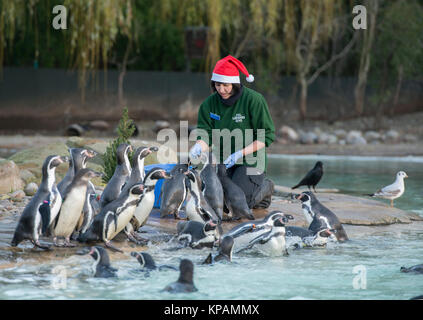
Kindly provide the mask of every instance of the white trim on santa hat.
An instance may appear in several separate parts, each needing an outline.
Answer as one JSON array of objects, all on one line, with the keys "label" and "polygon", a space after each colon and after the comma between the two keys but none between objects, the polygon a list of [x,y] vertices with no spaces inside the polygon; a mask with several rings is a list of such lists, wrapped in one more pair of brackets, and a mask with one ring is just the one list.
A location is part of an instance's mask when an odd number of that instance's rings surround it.
[{"label": "white trim on santa hat", "polygon": [[240,83],[240,79],[239,76],[227,76],[214,73],[213,72],[211,80],[214,81],[224,83]]}]

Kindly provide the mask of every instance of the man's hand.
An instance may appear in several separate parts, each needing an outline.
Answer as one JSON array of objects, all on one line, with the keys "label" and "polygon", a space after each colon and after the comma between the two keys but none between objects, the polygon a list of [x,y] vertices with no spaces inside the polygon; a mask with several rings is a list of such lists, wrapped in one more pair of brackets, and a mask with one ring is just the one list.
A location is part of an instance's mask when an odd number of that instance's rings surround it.
[{"label": "man's hand", "polygon": [[200,143],[196,143],[191,149],[189,153],[190,158],[192,159],[196,159],[200,156],[202,151],[202,147],[201,147]]}]

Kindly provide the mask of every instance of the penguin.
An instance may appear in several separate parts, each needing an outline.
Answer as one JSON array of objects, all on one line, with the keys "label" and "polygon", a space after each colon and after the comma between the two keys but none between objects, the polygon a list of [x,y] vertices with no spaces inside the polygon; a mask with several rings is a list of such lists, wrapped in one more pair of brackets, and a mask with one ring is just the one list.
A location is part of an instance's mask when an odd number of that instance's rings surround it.
[{"label": "penguin", "polygon": [[218,176],[223,188],[224,194],[224,205],[228,208],[229,212],[229,220],[238,220],[242,218],[246,218],[250,220],[254,220],[254,216],[248,206],[245,195],[242,189],[238,186],[231,180],[227,174],[226,170],[226,166],[223,164],[218,164]]},{"label": "penguin", "polygon": [[231,262],[232,260],[232,254],[234,241],[232,237],[230,236],[225,236],[221,241],[219,247],[219,252],[214,258],[211,252],[207,258],[206,258],[202,264],[211,264],[219,262]]},{"label": "penguin", "polygon": [[133,216],[126,227],[124,231],[127,236],[129,240],[138,243],[146,242],[147,240],[137,235],[136,232],[139,228],[145,224],[153,208],[155,200],[155,185],[159,179],[167,179],[171,176],[163,169],[156,167],[150,170],[145,176],[143,181],[144,191],[143,195],[141,199],[137,205]]},{"label": "penguin", "polygon": [[165,180],[162,186],[161,196],[160,211],[160,217],[163,218],[172,213],[175,219],[180,219],[179,213],[183,204],[187,197],[189,191],[186,179],[186,175],[184,174],[188,169],[188,164],[176,164],[170,172],[171,177],[167,180]]},{"label": "penguin", "polygon": [[145,177],[144,163],[146,157],[153,152],[159,151],[157,147],[147,147],[143,146],[136,149],[136,150],[132,158],[132,165],[130,177],[124,187],[123,187],[121,192],[127,192],[128,188],[136,183],[142,182]]},{"label": "penguin", "polygon": [[116,151],[117,161],[117,165],[113,175],[104,190],[101,196],[100,201],[100,207],[103,208],[109,203],[118,198],[118,197],[121,192],[122,188],[129,177],[131,173],[131,168],[128,156],[129,152],[132,152],[132,146],[125,143],[121,143],[118,147]]},{"label": "penguin", "polygon": [[55,171],[57,166],[64,162],[68,161],[68,157],[63,157],[56,155],[50,155],[44,161],[42,169],[42,180],[38,190],[26,207],[24,209],[17,224],[11,244],[12,246],[16,246],[24,240],[30,240],[37,247],[44,249],[49,249],[49,246],[44,246],[39,243],[39,236],[46,233],[59,211],[62,203],[62,199],[55,183]]},{"label": "penguin", "polygon": [[62,205],[59,213],[56,218],[52,231],[54,238],[53,242],[55,246],[59,246],[57,242],[57,237],[65,237],[65,242],[63,246],[76,246],[70,243],[70,237],[82,215],[82,211],[86,198],[88,184],[90,179],[101,176],[101,174],[90,169],[86,168],[78,171],[71,184],[67,188],[64,194]]},{"label": "penguin", "polygon": [[286,233],[285,235],[287,243],[296,248],[303,247],[309,247],[324,246],[328,243],[328,238],[332,235],[335,230],[323,229],[316,232],[305,228],[294,226],[285,226]]},{"label": "penguin", "polygon": [[212,209],[214,210],[220,221],[223,219],[224,194],[222,185],[218,177],[216,172],[217,168],[216,164],[216,160],[212,152],[210,152],[206,158],[208,159],[206,163],[200,173],[200,177],[203,183],[202,186],[202,192],[205,199]]},{"label": "penguin", "polygon": [[240,250],[249,246],[251,241],[259,236],[263,234],[267,234],[272,228],[275,220],[281,218],[284,223],[289,221],[293,219],[293,216],[285,214],[280,211],[272,211],[265,217],[261,220],[257,220],[245,222],[237,225],[223,235],[223,237],[230,236],[234,239],[234,251],[237,252]]},{"label": "penguin", "polygon": [[107,251],[103,248],[99,246],[93,246],[88,254],[92,257],[95,261],[92,267],[94,273],[94,277],[99,278],[104,278],[117,277],[116,272],[119,270],[110,266],[110,260]]},{"label": "penguin", "polygon": [[335,230],[334,237],[336,237],[337,241],[344,241],[349,240],[345,230],[336,215],[331,211],[320,203],[312,192],[307,191],[293,197],[301,201],[302,205],[303,212],[307,220],[310,224],[308,229],[314,232],[320,231],[322,229],[326,229]]},{"label": "penguin", "polygon": [[217,224],[213,221],[209,221],[205,223],[196,221],[180,221],[177,226],[178,232],[177,241],[185,246],[188,246],[194,249],[200,249],[206,247],[212,248],[218,239],[217,229],[216,231]]},{"label": "penguin", "polygon": [[162,291],[166,291],[172,293],[183,293],[194,292],[198,291],[194,284],[193,280],[194,268],[193,262],[187,259],[182,259],[179,266],[180,274],[178,280],[166,286]]},{"label": "penguin", "polygon": [[274,215],[275,219],[272,219],[270,224],[271,228],[266,231],[256,233],[252,239],[242,247],[235,252],[238,253],[244,250],[253,248],[254,247],[263,253],[270,256],[281,255],[288,255],[286,247],[285,232],[285,223],[289,220],[284,216],[278,216]]},{"label": "penguin", "polygon": [[130,221],[134,214],[136,206],[143,194],[144,187],[142,183],[136,184],[131,187],[126,194],[122,194],[115,200],[104,207],[98,215],[94,218],[93,222],[86,232],[78,236],[78,241],[82,242],[97,241],[103,241],[107,247],[116,251],[124,252],[116,247],[110,242]]},{"label": "penguin", "polygon": [[69,164],[69,168],[65,176],[57,185],[57,187],[63,198],[63,196],[67,188],[71,183],[78,170],[85,168],[87,163],[88,158],[92,158],[98,154],[94,151],[82,148],[69,148],[68,150],[70,155]]},{"label": "penguin", "polygon": [[419,264],[408,268],[406,267],[402,267],[401,266],[400,271],[406,273],[410,273],[423,274],[423,264]]},{"label": "penguin", "polygon": [[291,188],[291,189],[295,189],[301,186],[307,185],[307,186],[310,191],[310,186],[312,186],[314,190],[315,193],[316,191],[315,186],[319,183],[323,175],[323,164],[321,161],[317,161],[315,165],[306,175],[298,184]]},{"label": "penguin", "polygon": [[201,191],[201,184],[202,184],[200,176],[197,171],[193,169],[194,170],[189,170],[185,173],[189,180],[188,188],[191,194],[191,196],[187,203],[185,210],[186,212],[187,218],[191,221],[206,222],[210,220],[216,221],[220,224],[221,221],[214,211],[209,205],[205,199]]},{"label": "penguin", "polygon": [[157,266],[153,258],[149,253],[143,252],[137,253],[139,252],[131,252],[131,256],[135,257],[140,264],[143,271],[150,271],[157,270],[161,271],[162,270],[167,269],[178,270],[175,267],[167,265],[161,265]]}]

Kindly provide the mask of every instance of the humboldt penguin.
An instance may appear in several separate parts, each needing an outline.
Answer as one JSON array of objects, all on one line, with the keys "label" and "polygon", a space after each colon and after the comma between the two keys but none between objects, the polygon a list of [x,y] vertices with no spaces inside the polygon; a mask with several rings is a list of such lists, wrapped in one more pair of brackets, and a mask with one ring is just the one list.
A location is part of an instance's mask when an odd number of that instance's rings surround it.
[{"label": "humboldt penguin", "polygon": [[42,169],[42,180],[38,190],[26,207],[24,209],[17,224],[11,244],[12,246],[16,246],[24,240],[30,240],[34,245],[43,249],[49,249],[49,246],[44,246],[39,243],[39,236],[47,232],[59,211],[62,203],[62,199],[55,183],[55,171],[57,166],[68,160],[68,158],[55,155],[50,155],[44,161]]},{"label": "humboldt penguin", "polygon": [[180,219],[179,214],[182,206],[187,197],[188,193],[188,186],[186,182],[186,175],[184,174],[188,169],[188,164],[176,164],[170,172],[170,179],[165,180],[162,186],[160,209],[160,216],[161,218],[165,217],[170,214],[174,215],[175,219]]},{"label": "humboldt penguin", "polygon": [[111,241],[129,222],[133,216],[138,202],[143,194],[143,190],[144,188],[142,183],[131,186],[126,194],[123,193],[115,200],[104,207],[98,215],[94,218],[93,222],[86,232],[78,236],[78,241],[82,242],[99,241],[104,241],[105,245],[113,250],[123,252],[114,246]]},{"label": "humboldt penguin", "polygon": [[292,215],[285,214],[280,211],[271,211],[266,217],[261,220],[250,221],[239,224],[233,228],[223,235],[223,237],[230,236],[234,239],[234,251],[237,252],[240,250],[249,246],[251,241],[261,235],[266,234],[273,229],[274,221],[280,218],[285,223],[293,219]]},{"label": "humboldt penguin", "polygon": [[194,249],[200,249],[206,247],[212,248],[219,238],[218,233],[216,229],[217,224],[211,220],[205,223],[197,221],[180,221],[177,226],[178,232],[177,241],[185,247],[189,246]]},{"label": "humboldt penguin", "polygon": [[316,191],[315,186],[319,183],[323,175],[323,165],[321,161],[317,161],[315,165],[306,175],[298,184],[292,187],[292,189],[295,189],[301,186],[307,186],[310,191],[310,187],[311,185],[316,193]]},{"label": "humboldt penguin", "polygon": [[207,202],[204,197],[201,191],[201,186],[202,184],[200,176],[196,170],[193,169],[186,172],[185,173],[189,180],[188,188],[191,194],[191,197],[188,201],[186,207],[186,213],[187,217],[190,221],[194,221],[205,222],[212,220],[220,224],[221,220]]},{"label": "humboldt penguin", "polygon": [[149,271],[158,270],[160,271],[166,269],[178,270],[175,267],[167,265],[156,265],[156,264],[153,258],[149,253],[145,252],[131,252],[131,256],[135,257],[140,264],[141,266],[141,270],[144,271]]},{"label": "humboldt penguin", "polygon": [[185,293],[198,291],[194,284],[193,279],[194,267],[193,262],[187,259],[183,259],[180,263],[180,268],[179,266],[180,274],[178,280],[166,286],[162,291],[166,291],[172,293]]},{"label": "humboldt penguin", "polygon": [[100,207],[103,208],[109,203],[117,199],[121,192],[122,188],[129,177],[131,173],[131,168],[128,156],[129,152],[132,152],[132,146],[125,143],[121,143],[116,150],[117,164],[113,175],[107,184],[101,196],[100,201]]},{"label": "humboldt penguin", "polygon": [[214,263],[223,261],[224,262],[231,262],[232,260],[232,254],[234,241],[232,237],[230,236],[225,236],[220,242],[219,246],[219,250],[218,254],[214,257],[211,252],[209,255],[202,264],[212,264]]},{"label": "humboldt penguin", "polygon": [[401,267],[400,270],[401,272],[408,273],[412,273],[423,274],[423,264],[419,264],[408,268],[406,267]]},{"label": "humboldt penguin", "polygon": [[159,179],[168,179],[170,176],[165,170],[157,167],[153,168],[145,175],[143,183],[144,189],[143,195],[137,205],[133,216],[126,227],[124,231],[130,240],[138,243],[139,241],[143,242],[147,241],[147,240],[137,235],[136,232],[139,228],[145,224],[153,208],[155,200],[155,185]]},{"label": "humboldt penguin", "polygon": [[54,225],[52,229],[52,233],[54,236],[54,245],[59,246],[57,242],[57,237],[65,237],[65,242],[63,246],[76,246],[70,243],[70,237],[82,215],[82,211],[86,198],[88,183],[92,178],[101,176],[101,173],[97,173],[90,169],[85,168],[79,170],[69,186],[67,188],[64,194],[61,208],[59,213],[56,218]]},{"label": "humboldt penguin", "polygon": [[342,225],[336,215],[330,210],[324,206],[320,203],[312,192],[307,191],[293,197],[301,201],[302,205],[303,212],[307,220],[310,224],[308,229],[314,231],[312,232],[317,232],[323,229],[335,230],[334,235],[338,241],[345,241],[349,239]]},{"label": "humboldt penguin", "polygon": [[110,260],[107,251],[103,248],[99,246],[93,246],[88,254],[95,260],[93,265],[92,268],[94,273],[94,277],[100,278],[104,278],[117,277],[116,272],[119,270],[110,266]]},{"label": "humboldt penguin", "polygon": [[224,164],[218,164],[218,176],[223,188],[224,194],[224,205],[228,208],[229,212],[228,217],[229,215],[230,220],[238,220],[242,218],[246,218],[250,220],[254,220],[254,216],[248,206],[245,195],[242,189],[231,180],[227,174],[226,167]]},{"label": "humboldt penguin", "polygon": [[296,248],[307,247],[321,247],[326,245],[328,241],[329,237],[333,236],[335,230],[323,229],[316,232],[308,229],[296,226],[285,226],[286,233],[285,235],[287,243],[287,246],[291,246]]},{"label": "humboldt penguin", "polygon": [[215,212],[219,218],[220,222],[223,218],[224,194],[222,185],[217,175],[217,171],[216,160],[213,153],[209,152],[208,156],[206,158],[208,159],[201,171],[200,176],[203,183],[202,186],[202,192],[205,199],[210,206]]}]

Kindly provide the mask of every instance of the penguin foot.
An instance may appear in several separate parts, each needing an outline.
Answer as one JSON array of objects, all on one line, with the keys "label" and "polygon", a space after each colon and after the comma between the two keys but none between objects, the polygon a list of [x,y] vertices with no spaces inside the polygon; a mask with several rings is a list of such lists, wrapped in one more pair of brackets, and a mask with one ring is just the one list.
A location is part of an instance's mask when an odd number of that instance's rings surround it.
[{"label": "penguin foot", "polygon": [[175,213],[174,216],[175,220],[187,220],[187,218],[183,218],[177,213]]},{"label": "penguin foot", "polygon": [[51,250],[50,246],[41,245],[38,240],[36,241],[32,241],[33,245],[34,243],[34,248],[38,247],[39,248],[45,250]]},{"label": "penguin foot", "polygon": [[64,247],[76,247],[76,244],[74,244],[70,242],[65,242],[63,246]]},{"label": "penguin foot", "polygon": [[105,244],[106,247],[114,251],[120,252],[122,253],[124,252],[120,249],[114,246],[110,241],[106,241]]}]

